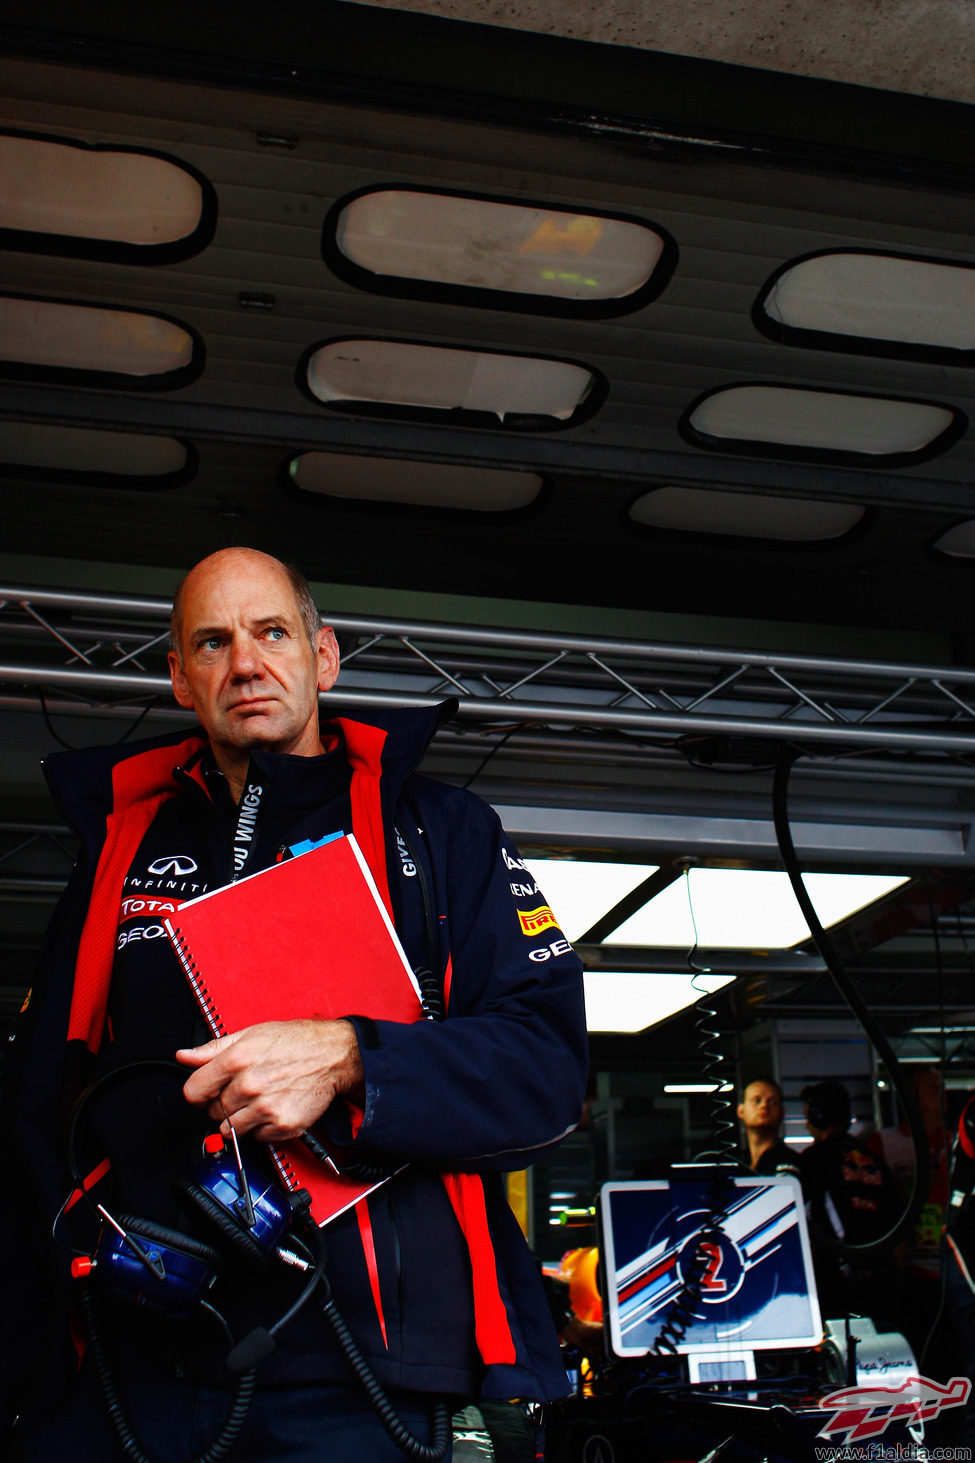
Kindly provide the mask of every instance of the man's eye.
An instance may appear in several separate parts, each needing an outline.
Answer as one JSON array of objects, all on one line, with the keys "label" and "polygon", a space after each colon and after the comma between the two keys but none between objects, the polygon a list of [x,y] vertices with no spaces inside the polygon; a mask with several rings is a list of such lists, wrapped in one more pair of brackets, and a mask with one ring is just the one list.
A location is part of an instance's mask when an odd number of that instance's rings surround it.
[{"label": "man's eye", "polygon": [[217,651],[220,647],[221,642],[219,637],[210,637],[200,643],[200,649],[205,652],[210,653]]},{"label": "man's eye", "polygon": [[278,627],[270,627],[266,632],[266,637],[273,641],[278,641],[285,638],[286,632],[282,629]]}]

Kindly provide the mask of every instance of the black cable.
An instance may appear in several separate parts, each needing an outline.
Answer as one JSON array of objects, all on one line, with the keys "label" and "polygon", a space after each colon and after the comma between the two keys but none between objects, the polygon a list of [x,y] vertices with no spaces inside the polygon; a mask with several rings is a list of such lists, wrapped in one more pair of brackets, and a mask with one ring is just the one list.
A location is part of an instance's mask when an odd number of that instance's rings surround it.
[{"label": "black cable", "polygon": [[[420,851],[408,833],[397,827],[397,831],[402,838],[416,872],[422,900],[427,948],[427,964],[416,969],[415,973],[421,992],[421,1002],[426,1016],[435,1021],[442,1021],[446,1015],[443,980],[437,972],[440,961],[433,901],[425,862]],[[407,794],[407,803],[419,834],[420,822],[418,814]]]},{"label": "black cable", "polygon": [[481,774],[487,765],[502,748],[512,735],[523,728],[521,723],[515,723],[507,730],[489,750],[478,765],[462,785],[463,789],[469,789],[474,782]]},{"label": "black cable", "polygon": [[917,1102],[898,1058],[836,954],[832,943],[818,918],[803,881],[790,830],[788,814],[788,784],[792,766],[801,754],[797,749],[783,745],[779,750],[773,786],[773,816],[778,845],[794,893],[815,945],[840,994],[855,1015],[885,1066],[909,1124],[915,1153],[915,1165],[912,1189],[904,1213],[886,1233],[866,1244],[852,1245],[826,1233],[822,1236],[838,1254],[857,1257],[892,1247],[912,1232],[928,1194],[930,1175],[929,1146]]},{"label": "black cable", "polygon": [[158,696],[152,696],[147,702],[136,718],[123,734],[122,736],[117,739],[116,745],[120,745],[132,737],[150,711],[158,702]]},{"label": "black cable", "polygon": [[[133,722],[116,741],[113,745],[120,745],[132,737],[148,714],[159,702],[158,696],[153,695],[148,700]],[[75,744],[70,743],[59,734],[53,725],[43,692],[38,692],[38,698],[43,718],[47,729],[52,738],[62,747],[69,750],[77,750]]]},{"label": "black cable", "polygon": [[356,1344],[329,1292],[322,1304],[322,1311],[331,1326],[345,1358],[366,1393],[371,1406],[392,1441],[417,1463],[443,1463],[451,1444],[451,1423],[446,1404],[441,1398],[434,1405],[434,1432],[432,1444],[425,1444],[413,1435],[399,1416]]},{"label": "black cable", "polygon": [[[79,1310],[86,1339],[113,1430],[121,1448],[134,1463],[159,1463],[158,1459],[143,1450],[134,1434],[119,1393],[100,1324],[95,1298],[89,1283],[85,1280],[78,1287]],[[239,1374],[228,1412],[217,1438],[190,1463],[216,1463],[225,1458],[236,1441],[247,1416],[254,1391],[255,1369]]]},{"label": "black cable", "polygon": [[[695,1307],[699,1304],[703,1283],[714,1246],[719,1246],[723,1234],[722,1225],[732,1189],[731,1175],[738,1167],[737,1134],[729,1103],[721,1098],[725,1074],[724,1054],[720,1044],[722,1033],[717,1024],[718,1017],[708,992],[702,992],[695,1004],[695,1028],[705,1076],[712,1084],[711,1117],[715,1164],[711,1179],[705,1216],[696,1237],[693,1252],[685,1266],[682,1287],[670,1303],[664,1321],[651,1349],[658,1356],[677,1354],[679,1344],[696,1318]],[[687,964],[692,973],[692,988],[696,978],[709,973],[694,960],[699,943],[697,925],[690,893],[690,870],[684,869],[694,939],[687,955]]]},{"label": "black cable", "polygon": [[38,692],[38,698],[44,721],[48,731],[52,738],[62,747],[69,750],[76,750],[75,746],[64,739],[55,729],[51,720],[43,692]]}]

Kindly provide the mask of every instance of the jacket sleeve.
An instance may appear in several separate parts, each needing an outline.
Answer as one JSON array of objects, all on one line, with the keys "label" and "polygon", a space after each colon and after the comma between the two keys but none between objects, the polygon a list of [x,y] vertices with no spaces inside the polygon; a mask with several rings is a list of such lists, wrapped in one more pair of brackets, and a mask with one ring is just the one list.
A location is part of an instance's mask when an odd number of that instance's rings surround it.
[{"label": "jacket sleeve", "polygon": [[365,1113],[352,1149],[371,1151],[443,1169],[513,1169],[527,1166],[577,1124],[585,1092],[588,1054],[581,965],[492,809],[471,794],[445,788],[445,797],[424,813],[425,833],[433,858],[436,914],[449,959],[447,1020],[407,1024],[359,1022],[366,1083]]}]

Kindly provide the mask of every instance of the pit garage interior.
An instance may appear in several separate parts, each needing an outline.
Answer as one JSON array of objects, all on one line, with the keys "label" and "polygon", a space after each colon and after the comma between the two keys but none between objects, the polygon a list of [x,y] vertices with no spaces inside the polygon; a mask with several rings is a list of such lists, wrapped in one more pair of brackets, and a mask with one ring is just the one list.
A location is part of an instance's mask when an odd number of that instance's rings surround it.
[{"label": "pit garage interior", "polygon": [[[802,1138],[799,1088],[824,1074],[843,1078],[868,1124],[894,1120],[885,1066],[799,915],[773,810],[777,785],[797,860],[842,966],[897,1059],[939,1065],[953,1111],[975,1083],[973,760],[975,753],[975,390],[973,24],[953,5],[922,6],[923,27],[878,7],[713,6],[714,27],[652,7],[431,6],[426,14],[392,5],[73,7],[42,1],[0,26],[0,467],[4,508],[0,548],[0,936],[3,1022],[10,1029],[74,847],[47,800],[39,761],[53,749],[155,733],[176,721],[165,665],[168,599],[183,568],[221,545],[250,544],[302,565],[340,637],[346,664],[334,695],[349,705],[458,698],[427,770],[472,788],[496,807],[584,960],[592,1021],[588,1123],[528,1179],[516,1202],[542,1260],[567,1248],[563,1211],[588,1206],[598,1184],[713,1145],[715,1088],[767,1070],[786,1087],[789,1137]],[[741,909],[758,874],[775,875],[734,937],[710,922],[712,889]],[[840,874],[862,880],[842,907],[829,902]]]}]

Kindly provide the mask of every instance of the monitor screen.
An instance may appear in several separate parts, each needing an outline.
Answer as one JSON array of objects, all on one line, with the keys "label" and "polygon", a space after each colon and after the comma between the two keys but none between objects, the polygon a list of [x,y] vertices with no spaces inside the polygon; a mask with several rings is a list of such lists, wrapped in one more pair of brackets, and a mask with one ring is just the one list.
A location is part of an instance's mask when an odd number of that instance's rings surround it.
[{"label": "monitor screen", "polygon": [[[675,1347],[681,1353],[745,1353],[759,1349],[813,1346],[823,1338],[800,1184],[794,1177],[727,1176],[720,1179],[697,1177],[610,1183],[599,1192],[600,1247],[604,1263],[606,1312],[612,1351],[619,1357],[643,1355],[655,1349],[663,1327],[675,1318],[675,1300],[688,1306],[689,1320]],[[718,1228],[701,1241],[701,1233],[715,1205],[720,1215]],[[700,1251],[699,1281],[695,1287],[693,1260]]]}]

